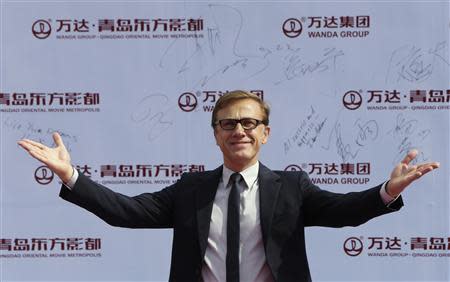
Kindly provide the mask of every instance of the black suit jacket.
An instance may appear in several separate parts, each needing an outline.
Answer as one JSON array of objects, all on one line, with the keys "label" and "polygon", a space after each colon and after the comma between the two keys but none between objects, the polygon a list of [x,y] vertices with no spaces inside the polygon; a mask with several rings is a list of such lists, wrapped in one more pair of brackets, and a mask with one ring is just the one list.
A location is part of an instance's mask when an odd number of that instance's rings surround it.
[{"label": "black suit jacket", "polygon": [[[260,221],[267,262],[275,281],[311,281],[305,247],[304,226],[326,226],[330,227],[357,226],[377,216],[396,210],[403,205],[401,198],[387,208],[379,194],[380,186],[361,192],[338,194],[323,190],[312,184],[305,172],[272,171],[261,164],[258,175],[260,196]],[[158,192],[146,193],[133,197],[128,197],[112,191],[98,184],[81,174],[71,191],[62,185],[60,196],[65,199],[90,211],[112,225],[131,228],[173,228],[173,241],[170,274],[170,281],[200,281],[203,262],[206,249],[213,203],[216,192],[222,173],[222,166],[212,171],[184,174],[178,182]]]}]

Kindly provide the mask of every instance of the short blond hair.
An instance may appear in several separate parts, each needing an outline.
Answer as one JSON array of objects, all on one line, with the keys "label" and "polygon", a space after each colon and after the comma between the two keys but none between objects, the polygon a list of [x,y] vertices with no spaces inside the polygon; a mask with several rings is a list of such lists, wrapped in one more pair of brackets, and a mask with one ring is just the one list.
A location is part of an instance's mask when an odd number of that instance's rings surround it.
[{"label": "short blond hair", "polygon": [[217,113],[222,109],[235,102],[236,101],[246,99],[250,99],[257,102],[260,106],[263,113],[263,121],[262,119],[263,124],[268,125],[269,123],[269,119],[270,109],[269,105],[265,102],[258,96],[252,93],[240,90],[236,90],[227,93],[221,96],[217,101],[214,108],[213,113],[212,111],[211,126],[214,128],[217,123]]}]

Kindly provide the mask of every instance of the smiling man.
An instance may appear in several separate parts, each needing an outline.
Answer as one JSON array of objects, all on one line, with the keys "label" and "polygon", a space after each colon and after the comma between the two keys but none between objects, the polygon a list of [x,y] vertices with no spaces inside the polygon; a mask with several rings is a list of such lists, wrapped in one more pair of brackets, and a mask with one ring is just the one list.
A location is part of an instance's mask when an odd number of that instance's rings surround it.
[{"label": "smiling man", "polygon": [[17,142],[34,157],[44,163],[58,175],[64,183],[59,196],[90,211],[112,225],[133,228],[174,228],[170,281],[239,281],[244,282],[277,281],[311,281],[305,248],[304,231],[305,226],[319,226],[338,227],[359,225],[377,216],[397,210],[403,205],[400,194],[410,183],[439,166],[436,162],[413,165],[409,163],[418,155],[416,150],[411,151],[393,170],[389,181],[366,191],[340,194],[323,190],[312,184],[305,172],[272,171],[259,162],[260,148],[269,140],[269,106],[257,96],[243,91],[234,91],[224,95],[217,101],[212,118],[212,125],[216,142],[223,154],[223,165],[212,171],[184,174],[178,182],[158,192],[146,193],[133,197],[124,196],[96,183],[72,168],[69,155],[59,135],[54,133],[55,149],[30,140],[22,140]]},{"label": "smiling man", "polygon": [[223,154],[224,165],[228,168],[236,172],[241,171],[256,163],[259,157],[259,153],[261,146],[267,142],[270,133],[269,120],[269,106],[256,96],[248,95],[244,92],[232,92],[232,94],[225,95],[216,103],[212,116],[212,125],[216,142]]}]

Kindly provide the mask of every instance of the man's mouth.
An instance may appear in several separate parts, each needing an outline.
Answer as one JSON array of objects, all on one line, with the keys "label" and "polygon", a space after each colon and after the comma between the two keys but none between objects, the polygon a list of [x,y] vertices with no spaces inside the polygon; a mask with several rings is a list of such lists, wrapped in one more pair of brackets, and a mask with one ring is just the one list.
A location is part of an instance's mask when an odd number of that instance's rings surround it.
[{"label": "man's mouth", "polygon": [[250,145],[251,147],[252,141],[237,141],[235,142],[230,142],[230,145],[232,148],[240,150],[241,149],[247,149]]},{"label": "man's mouth", "polygon": [[249,141],[239,141],[235,142],[231,142],[231,145],[237,145],[246,144],[250,144],[253,142]]}]

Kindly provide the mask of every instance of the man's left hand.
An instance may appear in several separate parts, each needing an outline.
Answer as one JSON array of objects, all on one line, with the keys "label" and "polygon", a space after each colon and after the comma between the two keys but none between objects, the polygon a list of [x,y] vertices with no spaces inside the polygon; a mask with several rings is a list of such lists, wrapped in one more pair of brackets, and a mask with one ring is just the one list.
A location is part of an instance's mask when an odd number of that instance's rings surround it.
[{"label": "man's left hand", "polygon": [[391,196],[395,198],[410,184],[414,181],[418,179],[427,173],[439,167],[440,164],[437,162],[433,162],[425,163],[414,165],[410,165],[410,162],[418,156],[418,151],[414,149],[409,152],[405,157],[393,170],[391,174],[391,177],[386,187],[386,192]]}]

